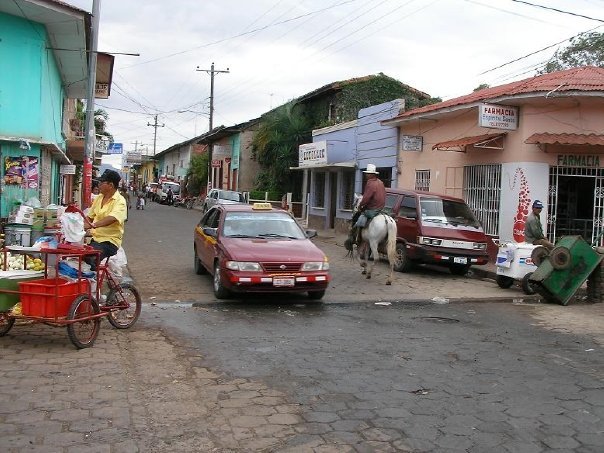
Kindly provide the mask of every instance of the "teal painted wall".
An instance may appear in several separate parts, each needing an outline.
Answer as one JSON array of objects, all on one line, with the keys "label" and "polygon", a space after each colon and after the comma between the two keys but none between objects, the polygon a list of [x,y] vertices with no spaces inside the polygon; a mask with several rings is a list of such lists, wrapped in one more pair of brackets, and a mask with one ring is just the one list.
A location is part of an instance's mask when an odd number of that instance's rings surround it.
[{"label": "teal painted wall", "polygon": [[239,168],[240,152],[241,135],[242,134],[238,133],[232,137],[231,146],[232,144],[232,154],[231,169],[234,170]]},{"label": "teal painted wall", "polygon": [[52,50],[46,49],[48,43],[45,27],[37,23],[0,13],[0,59],[2,66],[0,73],[0,135],[12,137],[21,137],[45,142],[58,144],[61,149],[65,150],[65,144],[61,134],[64,92],[60,75]]},{"label": "teal painted wall", "polygon": [[[49,46],[45,26],[6,14],[0,13],[0,59],[2,70],[0,70],[0,136],[20,138],[56,145],[65,152],[65,143],[61,133],[62,128],[65,93],[62,83],[61,75],[52,50],[47,49]],[[5,169],[5,157],[10,156],[14,157],[26,155],[37,157],[40,171],[42,167],[40,145],[30,141],[31,150],[21,150],[18,142],[0,141],[0,217],[6,217],[18,202],[27,200],[32,197],[40,198],[40,173],[38,177],[38,189],[27,189],[4,183]],[[52,161],[50,167],[51,171],[48,179],[50,184],[49,190],[51,202],[57,202],[60,189],[59,162]]]}]

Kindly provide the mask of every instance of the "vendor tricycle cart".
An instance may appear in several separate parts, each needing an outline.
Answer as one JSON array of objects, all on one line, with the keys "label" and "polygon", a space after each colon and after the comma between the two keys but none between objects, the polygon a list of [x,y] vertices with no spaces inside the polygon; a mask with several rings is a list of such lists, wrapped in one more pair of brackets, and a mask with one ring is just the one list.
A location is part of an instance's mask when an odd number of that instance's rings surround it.
[{"label": "vendor tricycle cart", "polygon": [[[106,317],[115,328],[124,329],[131,327],[138,319],[141,309],[141,299],[137,289],[131,283],[119,283],[108,270],[107,260],[98,265],[98,269],[96,283],[91,284],[91,280],[82,277],[82,264],[85,257],[95,257],[98,264],[100,254],[96,249],[86,246],[61,244],[55,249],[46,249],[37,251],[43,258],[45,265],[43,278],[20,280],[17,288],[10,284],[0,285],[0,336],[7,335],[17,319],[60,327],[65,326],[70,340],[78,348],[92,347],[98,335],[101,317]],[[76,278],[66,279],[58,274],[59,262],[72,257],[77,264]],[[33,253],[30,247],[9,247],[0,253]],[[56,262],[54,274],[49,277],[48,262]],[[15,309],[16,302],[20,302],[20,311]],[[109,289],[106,295],[101,294],[103,288]]]}]

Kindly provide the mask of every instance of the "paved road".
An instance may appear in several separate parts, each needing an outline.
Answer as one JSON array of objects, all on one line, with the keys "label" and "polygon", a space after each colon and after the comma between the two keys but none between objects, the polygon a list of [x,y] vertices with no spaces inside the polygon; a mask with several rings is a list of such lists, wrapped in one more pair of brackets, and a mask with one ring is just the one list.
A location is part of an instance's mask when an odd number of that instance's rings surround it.
[{"label": "paved road", "polygon": [[[4,452],[151,452],[250,451],[325,452],[422,451],[599,452],[604,450],[604,304],[543,305],[521,296],[513,303],[474,302],[441,304],[453,292],[502,291],[492,282],[455,277],[434,270],[399,276],[401,287],[386,287],[377,280],[366,281],[342,258],[335,257],[339,247],[326,237],[323,241],[334,266],[333,298],[320,305],[301,298],[214,302],[208,280],[191,272],[191,233],[200,213],[150,203],[147,210],[131,212],[126,242],[132,275],[147,300],[140,321],[130,331],[113,330],[105,320],[95,347],[77,352],[69,342],[64,329],[40,325],[18,325],[0,341],[0,438]],[[390,300],[391,305],[378,305],[374,297]]]},{"label": "paved road", "polygon": [[[201,304],[216,302],[212,289],[210,276],[196,276],[193,271],[193,231],[202,214],[198,211],[149,203],[144,211],[132,211],[128,223],[125,241],[125,248],[131,263],[130,270],[145,299],[160,302],[193,302]],[[423,267],[408,274],[396,273],[392,286],[385,285],[388,267],[384,261],[376,264],[373,279],[367,280],[361,274],[361,268],[348,258],[342,245],[342,238],[320,232],[320,236],[314,241],[329,257],[333,279],[323,300],[328,303],[332,302],[394,300],[417,301],[449,299],[450,302],[461,299],[519,301],[535,300],[536,296],[528,297],[517,287],[505,290],[498,287],[493,280],[481,280],[469,277],[457,277],[450,274],[448,270]]]}]

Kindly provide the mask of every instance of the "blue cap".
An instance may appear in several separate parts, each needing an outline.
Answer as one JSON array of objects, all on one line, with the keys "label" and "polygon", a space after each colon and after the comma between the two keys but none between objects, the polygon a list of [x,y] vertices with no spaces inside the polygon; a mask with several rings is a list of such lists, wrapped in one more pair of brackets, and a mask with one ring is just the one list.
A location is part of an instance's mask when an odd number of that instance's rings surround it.
[{"label": "blue cap", "polygon": [[542,209],[543,207],[543,203],[539,200],[535,200],[533,203],[532,207],[535,208]]}]

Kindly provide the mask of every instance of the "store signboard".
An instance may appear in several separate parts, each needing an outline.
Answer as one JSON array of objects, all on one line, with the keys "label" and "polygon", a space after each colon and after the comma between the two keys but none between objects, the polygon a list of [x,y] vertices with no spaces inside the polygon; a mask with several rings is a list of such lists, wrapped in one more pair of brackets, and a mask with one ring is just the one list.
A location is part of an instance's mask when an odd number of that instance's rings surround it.
[{"label": "store signboard", "polygon": [[423,136],[403,135],[401,137],[401,146],[403,151],[422,151],[423,143]]},{"label": "store signboard", "polygon": [[581,167],[600,168],[600,155],[574,154],[559,154],[557,157],[557,165],[567,167]]},{"label": "store signboard", "polygon": [[67,175],[74,175],[76,172],[76,165],[69,165],[63,164],[65,165],[60,165],[60,174]]},{"label": "store signboard", "polygon": [[107,154],[123,154],[123,144],[121,143],[112,143],[108,146],[107,150]]},{"label": "store signboard", "polygon": [[126,157],[126,162],[132,164],[140,164],[142,161],[142,156],[141,151],[128,151]]},{"label": "store signboard", "polygon": [[299,167],[314,167],[327,164],[327,141],[319,141],[319,142],[303,144],[299,146]]},{"label": "store signboard", "polygon": [[479,124],[481,127],[498,129],[515,130],[518,128],[518,107],[492,104],[481,104],[479,108]]}]

